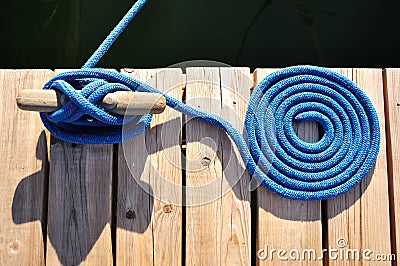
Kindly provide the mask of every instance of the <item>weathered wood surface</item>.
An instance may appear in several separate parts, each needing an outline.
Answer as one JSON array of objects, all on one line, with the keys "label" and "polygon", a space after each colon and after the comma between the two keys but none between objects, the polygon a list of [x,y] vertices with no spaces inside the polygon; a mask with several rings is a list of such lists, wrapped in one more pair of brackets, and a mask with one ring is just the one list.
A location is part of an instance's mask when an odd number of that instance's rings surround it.
[{"label": "weathered wood surface", "polygon": [[[330,259],[326,252],[324,260],[294,260],[284,261],[278,258],[277,250],[315,250],[319,255],[323,248],[338,248],[338,240],[345,240],[347,249],[372,250],[372,255],[398,253],[400,244],[399,213],[399,131],[400,71],[395,69],[335,69],[356,82],[369,96],[378,112],[381,125],[381,149],[374,169],[361,184],[341,197],[321,202],[303,202],[284,199],[274,195],[261,186],[250,192],[250,178],[229,138],[221,130],[196,120],[185,121],[180,113],[167,108],[163,114],[154,116],[151,126],[145,133],[121,145],[74,145],[51,139],[50,169],[47,160],[46,139],[38,113],[18,111],[15,100],[18,90],[25,88],[39,89],[54,73],[48,70],[20,70],[0,71],[1,153],[3,172],[0,182],[0,265],[77,265],[182,265],[299,265],[374,265],[377,261]],[[154,70],[135,70],[127,69],[123,71],[179,99],[185,99],[192,106],[222,116],[241,130],[253,79],[257,82],[275,69],[258,69],[252,77],[248,68],[188,68],[185,76],[180,69]],[[307,141],[317,141],[320,137],[317,123],[294,124],[298,135]],[[269,257],[271,249],[276,249],[273,259]],[[383,265],[390,264],[388,255]]]},{"label": "weathered wood surface", "polygon": [[46,194],[47,171],[48,163],[47,159],[46,138],[43,132],[44,128],[37,113],[24,112],[18,109],[15,103],[15,98],[19,90],[23,88],[40,89],[44,82],[53,76],[53,72],[48,70],[0,70],[0,123],[1,127],[0,136],[0,166],[2,170],[0,178],[0,265],[44,265],[44,243],[42,227],[45,223],[46,206],[44,206],[47,198]]},{"label": "weathered wood surface", "polygon": [[400,251],[400,69],[386,69],[385,74],[386,79],[385,88],[386,122],[387,144],[388,168],[390,193],[391,221],[392,237],[391,241],[392,247],[392,252],[396,252],[399,257]]},{"label": "weathered wood surface", "polygon": [[75,145],[55,140],[51,145],[50,156],[48,221],[47,242],[47,255],[46,260],[49,265],[112,265],[111,227],[111,197],[112,175],[112,145]]},{"label": "weathered wood surface", "polygon": [[[221,265],[249,265],[252,259],[251,256],[251,230],[252,221],[250,203],[251,205],[251,197],[250,176],[246,170],[239,153],[237,149],[225,135],[222,135],[222,145],[223,187],[228,191],[222,197],[222,228]],[[244,130],[244,119],[250,97],[250,89],[253,84],[252,77],[248,68],[220,68],[222,109],[221,116],[229,122],[241,132]]]},{"label": "weathered wood surface", "polygon": [[[291,260],[287,261],[278,259],[277,254],[272,257],[270,253],[271,249],[285,249],[287,252],[293,249],[301,251],[304,249],[313,249],[317,251],[321,250],[322,242],[321,201],[315,201],[310,202],[289,200],[278,196],[261,186],[256,190],[258,216],[257,214],[256,243],[256,249],[252,252],[260,252],[257,254],[257,261],[258,265],[297,265],[301,264],[306,265],[322,265],[322,260],[301,260],[303,261]],[[299,137],[306,141],[315,142],[319,140],[319,132],[318,125],[314,122],[304,122],[296,125],[295,131]],[[278,69],[257,69],[254,75],[256,84],[269,74],[270,74]],[[287,254],[282,257],[289,257]]]},{"label": "weathered wood surface", "polygon": [[[186,137],[187,141],[186,158],[187,169],[186,174],[186,204],[186,261],[186,265],[249,265],[251,260],[251,223],[249,177],[245,171],[238,152],[232,148],[229,138],[220,130],[197,120],[189,120],[186,126]],[[252,83],[249,68],[189,68],[187,72],[186,101],[191,106],[222,116],[241,130],[243,129],[243,121]]]},{"label": "weathered wood surface", "polygon": [[47,241],[47,248],[46,261],[48,265],[112,265],[113,261],[112,250],[111,227],[112,216],[111,212],[112,204],[113,160],[113,145],[77,145],[63,142],[53,138],[50,148],[50,164],[48,198]]},{"label": "weathered wood surface", "polygon": [[[219,265],[222,258],[221,254],[222,240],[222,208],[221,204],[222,172],[221,144],[222,132],[217,128],[199,121],[200,120],[190,120],[186,121],[186,138],[187,142],[186,157],[186,222],[185,234],[186,240],[186,265]],[[221,115],[221,104],[220,77],[218,68],[192,68],[187,69],[186,102],[192,106],[217,115]]]},{"label": "weathered wood surface", "polygon": [[[125,143],[119,145],[118,162],[117,230],[116,240],[117,248],[117,265],[181,265],[182,243],[182,176],[181,139],[179,134],[182,126],[182,114],[168,108],[163,114],[154,116],[150,128],[143,134]],[[130,75],[159,89],[178,99],[182,99],[184,82],[181,69],[163,69],[161,70],[124,70],[123,72]]]},{"label": "weathered wood surface", "polygon": [[[120,144],[118,150],[118,174],[117,211],[116,256],[118,265],[154,265],[153,249],[154,243],[151,225],[153,207],[152,190],[150,186],[150,171],[151,163],[147,149],[146,140],[150,132],[146,132],[131,140],[124,144]],[[156,80],[155,76],[157,70],[142,71],[138,70],[128,74],[152,86],[156,86]]]},{"label": "weathered wood surface", "polygon": [[[328,237],[327,242],[330,247],[340,249],[355,249],[359,250],[361,258],[359,262],[353,260],[349,262],[353,265],[368,265],[372,263],[362,258],[362,251],[368,249],[373,251],[370,257],[374,260],[376,254],[391,254],[390,234],[389,201],[386,149],[384,103],[382,72],[380,69],[334,69],[339,72],[351,79],[368,95],[377,111],[380,120],[381,136],[381,142],[380,151],[374,168],[359,185],[347,193],[339,197],[327,200],[327,222]],[[335,260],[330,260],[330,265],[343,265],[344,261],[340,259]],[[390,265],[391,261],[381,262],[384,265]]]}]

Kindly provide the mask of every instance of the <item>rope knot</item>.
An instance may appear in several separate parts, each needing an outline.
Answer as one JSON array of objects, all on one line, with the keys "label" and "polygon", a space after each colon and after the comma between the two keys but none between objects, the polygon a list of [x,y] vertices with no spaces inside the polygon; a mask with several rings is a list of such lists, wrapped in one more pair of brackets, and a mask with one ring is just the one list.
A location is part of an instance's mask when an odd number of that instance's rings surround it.
[{"label": "rope knot", "polygon": [[[81,69],[62,73],[57,75],[52,79],[46,83],[43,89],[52,89],[62,93],[62,97],[61,102],[66,103],[63,107],[52,113],[41,113],[41,117],[45,125],[53,135],[66,140],[77,143],[94,144],[102,143],[106,144],[117,143],[131,138],[142,133],[149,126],[151,119],[151,115],[133,116],[126,116],[111,114],[102,106],[101,102],[106,95],[117,91],[137,91],[141,87],[145,87],[145,85],[136,80],[131,79],[129,84],[122,74],[116,75],[116,72],[92,69]],[[129,130],[123,130],[124,127],[129,128]]]},{"label": "rope knot", "polygon": [[115,83],[109,83],[104,80],[99,79],[97,80],[93,80],[77,80],[74,82],[67,82],[63,80],[56,80],[51,84],[50,89],[56,90],[62,92],[66,104],[60,109],[54,112],[48,116],[48,119],[54,123],[67,122],[82,125],[98,126],[103,125],[123,125],[123,117],[118,115],[113,115],[105,111],[100,102],[107,94],[117,91],[129,91],[129,88],[121,84]]}]

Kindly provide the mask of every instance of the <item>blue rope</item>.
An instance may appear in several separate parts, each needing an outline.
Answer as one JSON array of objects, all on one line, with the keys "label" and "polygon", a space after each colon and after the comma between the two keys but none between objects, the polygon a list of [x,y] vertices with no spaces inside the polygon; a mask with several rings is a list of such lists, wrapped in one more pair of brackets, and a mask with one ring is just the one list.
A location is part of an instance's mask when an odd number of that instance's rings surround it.
[{"label": "blue rope", "polygon": [[[84,144],[112,144],[127,140],[144,132],[151,122],[152,115],[134,116],[122,116],[109,114],[96,105],[107,93],[121,90],[128,91],[140,91],[163,94],[168,106],[190,117],[209,123],[225,130],[237,147],[249,173],[264,186],[273,192],[286,198],[302,200],[323,200],[343,194],[360,182],[369,172],[377,158],[380,142],[380,133],[378,116],[370,100],[357,85],[342,75],[323,68],[312,66],[297,66],[285,68],[266,77],[256,87],[252,93],[245,119],[245,138],[239,131],[223,118],[194,108],[135,79],[117,72],[93,68],[132,19],[145,4],[146,0],[139,0],[95,52],[82,69],[58,74],[44,85],[44,89],[55,89],[65,94],[70,100],[64,107],[50,114],[40,113],[43,123],[53,136],[68,142]],[[293,120],[300,121],[317,121],[324,130],[324,136],[316,143],[307,143],[297,137],[292,126]]]}]

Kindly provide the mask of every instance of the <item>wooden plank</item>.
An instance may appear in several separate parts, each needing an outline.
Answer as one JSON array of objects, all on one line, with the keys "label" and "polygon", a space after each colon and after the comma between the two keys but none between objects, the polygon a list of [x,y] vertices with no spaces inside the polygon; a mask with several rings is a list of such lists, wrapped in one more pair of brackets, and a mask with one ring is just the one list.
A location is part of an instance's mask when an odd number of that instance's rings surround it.
[{"label": "wooden plank", "polygon": [[[152,189],[150,186],[150,168],[151,164],[146,145],[148,131],[127,142],[122,145],[120,144],[118,150],[118,181],[117,204],[117,222],[116,245],[116,261],[118,265],[154,265],[153,254],[153,237],[150,223],[151,223],[153,208]],[[130,71],[122,71],[125,73],[152,86],[156,86],[156,80],[155,78],[156,70],[134,70]]]},{"label": "wooden plank", "polygon": [[[170,108],[162,114],[154,116],[153,127],[150,133],[155,152],[151,154],[152,167],[150,174],[150,184],[153,189],[154,197],[154,205],[152,225],[154,244],[154,265],[182,265],[182,163],[181,138],[180,134],[182,126],[182,114]],[[165,91],[169,95],[177,99],[182,100],[185,83],[181,69],[164,69],[156,74],[157,83],[156,88],[161,91]]]},{"label": "wooden plank", "polygon": [[[228,137],[220,130],[215,127],[196,120],[187,121],[186,179],[186,264],[191,265],[250,265],[250,227],[251,223],[250,206],[249,178],[238,155],[236,150],[232,150],[232,145]],[[186,100],[188,104],[196,108],[222,116],[239,128],[243,129],[243,119],[251,85],[249,69],[189,68],[187,72]]]},{"label": "wooden plank", "polygon": [[113,145],[77,145],[61,141],[53,138],[50,149],[49,195],[46,264],[51,265],[109,265],[113,264],[111,232],[112,184]]},{"label": "wooden plank", "polygon": [[[227,192],[222,197],[222,215],[221,265],[251,265],[251,219],[250,198],[251,194],[250,187],[250,177],[235,145],[224,135],[222,135],[222,151],[223,185],[227,186]],[[249,68],[220,68],[222,109],[221,116],[229,122],[241,132],[243,132],[245,115],[250,97],[250,89],[252,86],[252,76]]]},{"label": "wooden plank", "polygon": [[[197,120],[188,120],[186,126],[186,138],[187,142],[186,157],[186,235],[186,265],[219,265],[221,257],[222,211],[220,190],[222,182],[221,141],[222,132],[214,126],[206,124]],[[188,68],[186,75],[187,80],[186,89],[186,101],[189,105],[217,115],[221,115],[221,106],[220,77],[218,68]]]},{"label": "wooden plank", "polygon": [[[258,265],[300,265],[322,265],[322,260],[291,260],[285,261],[278,258],[277,254],[270,256],[271,249],[278,250],[282,248],[288,252],[293,249],[301,251],[307,249],[313,249],[318,252],[322,247],[321,201],[315,201],[310,202],[302,201],[296,201],[283,198],[272,193],[263,187],[259,187],[256,192],[258,211],[256,248],[253,252],[260,252],[255,255]],[[319,140],[319,134],[318,125],[314,122],[296,124],[295,131],[299,137],[310,142],[315,142]],[[256,83],[260,82],[267,75],[275,71],[274,69],[257,69],[254,75]],[[284,256],[288,257],[288,253]]]},{"label": "wooden plank", "polygon": [[53,74],[51,70],[0,70],[0,124],[2,128],[0,146],[0,165],[3,173],[0,179],[0,265],[44,265],[44,241],[42,228],[45,224],[45,209],[47,173],[48,162],[47,158],[46,137],[44,133],[44,128],[37,113],[23,111],[18,109],[15,102],[17,94],[20,89],[40,89],[46,81],[50,79]]},{"label": "wooden plank", "polygon": [[386,109],[386,120],[388,151],[387,150],[389,179],[391,190],[391,196],[389,199],[391,202],[391,210],[392,214],[391,218],[392,228],[392,252],[396,252],[397,260],[400,253],[400,163],[400,117],[400,69],[385,69],[386,85],[385,91],[386,95],[385,101]]},{"label": "wooden plank", "polygon": [[[361,255],[361,261],[350,260],[348,263],[352,265],[368,265],[372,262],[367,261],[362,258],[362,251],[368,249],[373,251],[371,257],[379,253],[386,254],[391,254],[390,240],[389,204],[388,195],[388,181],[386,159],[386,147],[383,90],[382,71],[378,69],[334,69],[338,72],[355,81],[358,86],[364,90],[371,100],[378,113],[381,130],[381,142],[380,151],[374,168],[359,185],[344,195],[331,199],[327,201],[328,235],[327,246],[334,248],[338,248],[338,244],[345,243],[345,249],[358,249]],[[343,260],[338,259],[329,261],[331,265],[343,265]],[[381,265],[391,265],[388,260]]]},{"label": "wooden plank", "polygon": [[[179,134],[182,126],[182,115],[168,107],[164,113],[153,117],[150,129],[139,136],[119,146],[118,165],[117,242],[117,265],[181,265],[182,250],[182,159]],[[181,69],[164,69],[162,70],[124,70],[124,72],[178,99],[182,99],[182,94],[184,83]]]}]

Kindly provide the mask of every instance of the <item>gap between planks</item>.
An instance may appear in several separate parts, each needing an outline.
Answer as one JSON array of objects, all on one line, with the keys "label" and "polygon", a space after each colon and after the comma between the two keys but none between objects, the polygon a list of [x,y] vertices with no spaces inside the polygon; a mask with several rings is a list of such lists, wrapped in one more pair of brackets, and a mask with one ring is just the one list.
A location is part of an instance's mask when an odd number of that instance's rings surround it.
[{"label": "gap between planks", "polygon": [[392,254],[396,254],[396,261],[400,253],[400,200],[399,196],[400,190],[400,166],[399,168],[400,154],[398,151],[400,150],[400,95],[400,70],[398,69],[389,68],[383,70],[385,105],[385,116],[386,120],[391,122],[386,123],[387,151],[387,159],[388,167],[390,204],[391,240],[391,250]]}]

